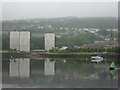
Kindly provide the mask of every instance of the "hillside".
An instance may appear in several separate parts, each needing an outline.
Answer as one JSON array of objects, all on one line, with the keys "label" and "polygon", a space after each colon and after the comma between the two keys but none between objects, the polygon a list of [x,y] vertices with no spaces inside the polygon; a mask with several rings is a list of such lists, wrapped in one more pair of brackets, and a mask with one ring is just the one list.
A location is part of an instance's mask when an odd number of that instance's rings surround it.
[{"label": "hillside", "polygon": [[4,21],[2,23],[3,27],[3,31],[6,30],[28,30],[32,32],[47,32],[49,30],[53,32],[60,32],[64,31],[61,29],[70,29],[68,30],[72,29],[87,28],[97,28],[102,29],[113,28],[117,28],[117,18],[107,17],[106,18],[104,17],[89,18],[85,18],[69,17],[65,17],[61,18],[49,18],[33,19],[18,20]]},{"label": "hillside", "polygon": [[92,44],[96,42],[101,42],[106,43],[106,40],[110,39],[111,31],[111,29],[113,29],[115,30],[111,33],[114,35],[112,35],[115,40],[117,40],[117,18],[108,17],[104,18],[106,17],[87,18],[68,17],[62,17],[64,18],[49,18],[33,19],[17,20],[3,21],[2,24],[3,33],[7,33],[8,34],[3,34],[3,42],[4,46],[3,49],[7,49],[8,46],[9,48],[9,36],[8,32],[12,30],[26,31],[30,31],[31,33],[31,49],[44,49],[44,33],[51,32],[55,33],[56,35],[56,47],[69,46],[81,46],[89,44]]}]

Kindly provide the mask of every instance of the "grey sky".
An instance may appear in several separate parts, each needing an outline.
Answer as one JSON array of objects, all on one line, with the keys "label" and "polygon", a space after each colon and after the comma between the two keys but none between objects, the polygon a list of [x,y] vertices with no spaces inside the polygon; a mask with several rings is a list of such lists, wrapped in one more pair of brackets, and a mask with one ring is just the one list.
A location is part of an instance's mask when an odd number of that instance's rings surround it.
[{"label": "grey sky", "polygon": [[89,2],[85,3],[81,2],[62,2],[64,3],[60,2],[37,2],[39,3],[33,2],[35,3],[31,2],[21,3],[22,2],[17,3],[19,2],[14,3],[16,2],[10,2],[12,3],[6,2],[8,3],[3,3],[2,6],[3,6],[2,9],[2,17],[3,15],[2,19],[4,20],[19,19],[33,18],[52,17],[64,17],[69,16],[86,17],[117,17],[118,15],[118,11],[117,13],[118,9],[117,2],[107,2],[105,3],[106,2],[101,3],[103,2]]}]

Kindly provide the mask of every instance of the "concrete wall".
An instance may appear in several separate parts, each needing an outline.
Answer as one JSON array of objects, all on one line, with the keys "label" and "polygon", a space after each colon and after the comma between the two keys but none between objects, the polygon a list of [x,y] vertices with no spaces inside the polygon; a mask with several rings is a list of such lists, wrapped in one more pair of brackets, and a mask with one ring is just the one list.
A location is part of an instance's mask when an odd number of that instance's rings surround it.
[{"label": "concrete wall", "polygon": [[11,31],[10,34],[10,48],[13,49],[17,49],[17,50],[29,52],[30,50],[30,32],[26,31],[19,32],[17,31]]},{"label": "concrete wall", "polygon": [[55,47],[55,34],[53,33],[46,33],[45,36],[45,50],[49,50]]}]

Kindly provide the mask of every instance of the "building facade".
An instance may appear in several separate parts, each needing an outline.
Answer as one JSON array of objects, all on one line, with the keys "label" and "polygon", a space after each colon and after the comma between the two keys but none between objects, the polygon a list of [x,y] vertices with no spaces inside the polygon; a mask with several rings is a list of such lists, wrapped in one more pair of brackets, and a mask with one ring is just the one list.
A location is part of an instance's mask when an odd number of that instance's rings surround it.
[{"label": "building facade", "polygon": [[28,31],[20,31],[22,32],[16,31],[11,31],[10,34],[10,49],[16,49],[17,50],[29,52],[30,50],[30,32]]},{"label": "building facade", "polygon": [[45,50],[49,50],[55,47],[55,34],[53,33],[46,33],[45,36]]},{"label": "building facade", "polygon": [[30,50],[30,32],[20,32],[20,51],[24,51],[29,52]]},{"label": "building facade", "polygon": [[10,33],[10,49],[13,49],[20,50],[19,41],[20,43],[20,37],[19,39],[20,33],[17,31],[13,31],[11,32]]}]

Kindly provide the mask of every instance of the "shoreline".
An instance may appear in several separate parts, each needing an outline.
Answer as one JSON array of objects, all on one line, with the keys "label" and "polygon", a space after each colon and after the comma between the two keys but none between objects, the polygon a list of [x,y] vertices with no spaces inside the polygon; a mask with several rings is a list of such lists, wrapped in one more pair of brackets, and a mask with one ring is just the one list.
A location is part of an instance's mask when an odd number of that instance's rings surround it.
[{"label": "shoreline", "polygon": [[78,54],[74,54],[70,53],[72,54],[39,54],[39,55],[44,57],[48,57],[53,58],[51,57],[56,58],[62,58],[60,57],[66,58],[70,57],[71,58],[91,58],[91,56],[102,55],[104,59],[105,58],[112,58],[110,59],[115,58],[120,58],[120,54],[111,54],[105,53],[107,54],[94,53],[84,53]]},{"label": "shoreline", "polygon": [[112,58],[110,59],[115,58],[120,58],[120,53],[46,53],[42,54],[44,53],[40,53],[28,52],[29,53],[25,52],[18,52],[20,53],[16,52],[6,52],[4,53],[5,52],[1,53],[0,54],[2,54],[2,58],[11,58],[12,55],[12,58],[28,58],[37,57],[41,57],[56,58],[91,58],[91,56],[102,55],[104,59],[105,58]]}]

